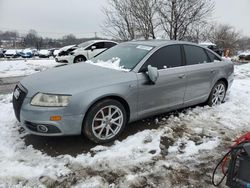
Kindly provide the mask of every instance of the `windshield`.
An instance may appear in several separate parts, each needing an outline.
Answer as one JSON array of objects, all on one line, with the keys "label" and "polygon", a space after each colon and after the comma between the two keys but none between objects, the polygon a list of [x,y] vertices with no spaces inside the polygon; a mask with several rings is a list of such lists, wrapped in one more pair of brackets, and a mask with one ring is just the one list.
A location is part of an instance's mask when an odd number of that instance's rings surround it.
[{"label": "windshield", "polygon": [[152,46],[143,45],[133,44],[121,44],[116,46],[115,46],[104,52],[92,59],[90,60],[94,63],[107,62],[111,62],[111,63],[115,60],[119,60],[119,67],[123,67],[122,68],[131,70],[132,69],[150,52],[153,48]]},{"label": "windshield", "polygon": [[88,46],[92,44],[94,42],[92,41],[86,41],[88,42],[84,42],[77,45],[79,47],[83,48]]}]

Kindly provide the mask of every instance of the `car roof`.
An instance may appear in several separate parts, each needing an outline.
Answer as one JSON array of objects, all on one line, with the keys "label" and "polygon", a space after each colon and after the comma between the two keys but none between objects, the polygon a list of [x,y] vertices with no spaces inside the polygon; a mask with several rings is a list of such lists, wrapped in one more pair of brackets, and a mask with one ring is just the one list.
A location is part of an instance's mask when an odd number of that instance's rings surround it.
[{"label": "car roof", "polygon": [[172,40],[157,39],[153,39],[151,40],[138,40],[126,42],[124,43],[131,44],[142,45],[146,45],[150,46],[159,47],[164,45],[177,44],[188,44],[195,45],[199,46],[199,45],[194,43],[182,41]]},{"label": "car roof", "polygon": [[117,43],[117,42],[110,40],[87,40],[89,41],[84,41],[87,42],[95,43],[98,42],[108,42]]}]

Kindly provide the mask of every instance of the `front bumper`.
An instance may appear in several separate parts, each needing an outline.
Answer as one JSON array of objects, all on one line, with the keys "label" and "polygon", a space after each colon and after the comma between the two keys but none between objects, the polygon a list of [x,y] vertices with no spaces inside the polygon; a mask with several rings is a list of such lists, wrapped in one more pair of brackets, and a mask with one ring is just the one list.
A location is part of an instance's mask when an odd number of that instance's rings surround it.
[{"label": "front bumper", "polygon": [[64,56],[58,56],[55,58],[57,62],[68,63],[73,63],[74,59],[74,56],[70,55],[66,55]]},{"label": "front bumper", "polygon": [[[29,133],[37,135],[46,136],[52,136],[73,135],[81,135],[82,123],[84,115],[65,115],[65,111],[67,110],[67,107],[39,107],[30,105],[30,98],[26,97],[28,91],[20,84],[14,89],[18,88],[19,94],[17,100],[13,94],[13,106],[15,113],[17,119],[21,122],[21,126],[25,128]],[[49,117],[57,115],[55,116],[61,116],[61,121],[51,121]],[[15,95],[15,90],[14,93]]]},{"label": "front bumper", "polygon": [[[81,133],[82,127],[83,115],[64,115],[64,112],[65,108],[63,107],[38,107],[30,105],[30,99],[26,98],[23,103],[20,113],[20,118],[21,126],[25,128],[29,133],[42,136],[53,136],[74,135],[80,135]],[[52,121],[51,122],[50,117],[57,115],[62,117],[63,118],[59,121]],[[47,131],[40,128],[43,126],[47,127]]]}]

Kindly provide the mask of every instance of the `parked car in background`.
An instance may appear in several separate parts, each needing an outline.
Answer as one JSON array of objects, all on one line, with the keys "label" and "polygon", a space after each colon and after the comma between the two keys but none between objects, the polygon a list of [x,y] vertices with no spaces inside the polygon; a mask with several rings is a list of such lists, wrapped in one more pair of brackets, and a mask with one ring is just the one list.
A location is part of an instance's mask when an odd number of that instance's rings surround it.
[{"label": "parked car in background", "polygon": [[[72,50],[72,51],[60,56],[59,54],[57,58],[58,60],[59,61],[70,63],[76,63],[83,62],[94,57],[99,54],[108,49],[118,44],[117,43],[117,42],[106,40],[91,40],[80,44],[76,46],[76,49]],[[71,49],[73,49],[72,47]]]},{"label": "parked car in background", "polygon": [[120,135],[127,123],[151,116],[205,102],[211,106],[221,104],[224,100],[226,94],[233,82],[234,66],[232,62],[223,60],[214,52],[207,48],[202,47],[193,43],[161,40],[150,40],[146,41],[133,41],[119,44],[110,49],[105,51],[91,60],[93,62],[82,63],[59,67],[35,74],[25,78],[17,85],[13,93],[13,105],[16,117],[24,128],[32,134],[46,136],[79,135],[82,133],[91,140],[97,143],[102,143],[109,142],[115,139]]},{"label": "parked car in background", "polygon": [[0,58],[1,58],[5,57],[4,52],[4,50],[2,49],[0,49]]},{"label": "parked car in background", "polygon": [[216,53],[221,56],[223,55],[223,50],[218,48],[216,45],[216,44],[208,42],[202,42],[204,43],[200,43],[198,44],[202,46],[210,49]]},{"label": "parked car in background", "polygon": [[59,49],[55,49],[53,52],[53,57],[56,57],[60,51]]},{"label": "parked car in background", "polygon": [[26,49],[22,50],[22,51],[18,53],[22,58],[32,58],[34,55],[32,50],[30,49]]},{"label": "parked car in background", "polygon": [[55,58],[56,62],[68,63],[67,62],[67,61],[65,57],[66,57],[68,56],[70,52],[74,51],[77,47],[77,45],[67,45],[69,46],[65,46],[60,49],[59,50],[59,51]]},{"label": "parked car in background", "polygon": [[250,61],[250,51],[249,50],[247,51],[241,52],[238,56],[239,60],[245,60]]},{"label": "parked car in background", "polygon": [[6,50],[5,54],[4,54],[6,58],[15,58],[20,57],[20,55],[17,50],[13,49],[10,49]]},{"label": "parked car in background", "polygon": [[39,56],[38,54],[39,58],[49,58],[52,54],[52,52],[51,51],[46,49],[43,49],[38,52]]}]

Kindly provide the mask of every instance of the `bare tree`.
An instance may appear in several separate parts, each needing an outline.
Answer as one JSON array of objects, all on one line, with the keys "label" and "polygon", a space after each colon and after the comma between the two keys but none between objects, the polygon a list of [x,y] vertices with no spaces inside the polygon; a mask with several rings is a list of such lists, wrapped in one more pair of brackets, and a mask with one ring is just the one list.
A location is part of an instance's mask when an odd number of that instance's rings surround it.
[{"label": "bare tree", "polygon": [[109,8],[104,8],[104,12],[106,19],[103,28],[106,34],[110,35],[115,38],[122,40],[132,40],[136,38],[140,38],[142,37],[146,39],[152,38],[156,38],[155,31],[157,27],[156,16],[156,0],[109,0]]},{"label": "bare tree", "polygon": [[131,7],[130,11],[136,22],[135,21],[137,33],[146,39],[149,39],[150,37],[154,39],[156,38],[155,33],[155,31],[158,25],[157,26],[156,15],[156,0],[131,0]]},{"label": "bare tree", "polygon": [[243,51],[248,50],[250,50],[250,37],[246,37],[245,35],[245,37],[241,37],[239,40],[239,49]]},{"label": "bare tree", "polygon": [[64,43],[64,45],[72,45],[78,43],[78,41],[76,37],[72,34],[68,34],[70,35],[66,35],[62,37],[62,39]]},{"label": "bare tree", "polygon": [[202,23],[206,23],[204,21],[209,17],[212,12],[214,8],[214,3],[213,3],[209,0],[159,0],[158,5],[158,9],[159,17],[162,28],[166,33],[171,40],[182,40],[193,31],[194,27]]},{"label": "bare tree", "polygon": [[219,24],[221,25],[217,25],[213,26],[213,30],[210,35],[210,40],[221,48],[230,50],[231,54],[233,54],[238,50],[240,49],[240,39],[242,38],[241,33],[231,26],[226,24]]},{"label": "bare tree", "polygon": [[39,36],[35,30],[30,30],[28,34],[24,37],[23,42],[25,47],[37,47],[35,48],[40,49],[42,47],[43,39],[43,38]]},{"label": "bare tree", "polygon": [[115,38],[118,39],[126,41],[127,40],[131,40],[135,38],[135,36],[136,30],[134,17],[132,16],[130,12],[131,6],[131,1],[129,0],[109,0],[109,6],[108,8],[104,8],[103,12],[104,12],[106,19],[103,26],[103,29],[106,34],[110,35]]}]

